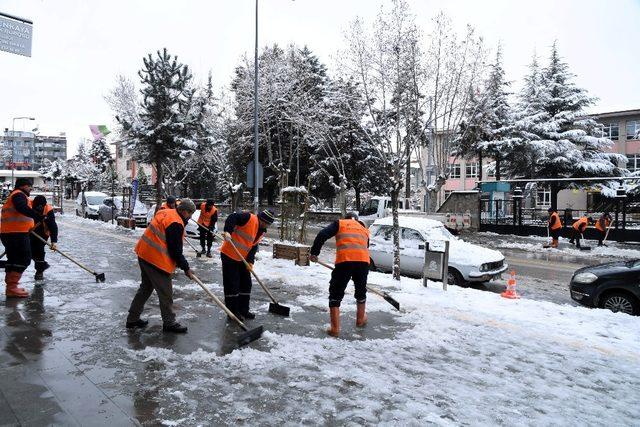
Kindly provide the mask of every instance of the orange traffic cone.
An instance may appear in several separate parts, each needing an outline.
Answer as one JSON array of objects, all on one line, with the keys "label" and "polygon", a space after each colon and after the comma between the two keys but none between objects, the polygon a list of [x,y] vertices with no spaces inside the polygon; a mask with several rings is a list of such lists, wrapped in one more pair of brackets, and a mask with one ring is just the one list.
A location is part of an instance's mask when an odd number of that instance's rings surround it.
[{"label": "orange traffic cone", "polygon": [[508,280],[507,285],[507,289],[503,292],[500,295],[504,298],[512,299],[516,299],[521,298],[517,295],[516,290],[516,286],[515,271],[511,271],[510,273],[510,277]]}]

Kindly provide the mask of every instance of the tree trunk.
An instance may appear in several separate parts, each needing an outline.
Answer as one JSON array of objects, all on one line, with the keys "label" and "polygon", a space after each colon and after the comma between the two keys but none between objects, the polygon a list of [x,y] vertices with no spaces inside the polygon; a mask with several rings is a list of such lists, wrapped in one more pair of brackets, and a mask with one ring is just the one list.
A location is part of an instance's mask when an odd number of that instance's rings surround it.
[{"label": "tree trunk", "polygon": [[483,155],[482,150],[478,150],[478,181],[482,181],[483,177]]},{"label": "tree trunk", "polygon": [[407,143],[407,149],[406,147],[407,157],[406,171],[405,182],[405,197],[407,200],[405,203],[405,209],[408,209],[409,200],[411,197],[411,161],[410,148],[410,144]]},{"label": "tree trunk", "polygon": [[341,213],[342,218],[346,218],[346,210],[347,206],[346,199],[346,194],[347,188],[343,181],[340,185],[339,196],[339,206]]},{"label": "tree trunk", "polygon": [[556,182],[552,182],[550,186],[551,206],[552,210],[557,210],[557,208],[558,194],[560,190],[558,185]]},{"label": "tree trunk", "polygon": [[355,201],[356,209],[359,213],[360,209],[361,203],[360,197],[360,190],[359,186],[354,186],[355,194]]},{"label": "tree trunk", "polygon": [[156,206],[155,211],[156,214],[162,203],[162,190],[163,174],[162,165],[160,161],[155,161],[156,173]]},{"label": "tree trunk", "polygon": [[496,155],[496,168],[495,173],[496,181],[500,181],[501,179],[500,167],[501,161],[499,154],[497,157]]},{"label": "tree trunk", "polygon": [[394,254],[392,274],[394,280],[400,280],[400,242],[399,237],[400,231],[398,215],[398,208],[399,190],[394,189],[391,192],[392,216],[393,220],[393,234]]}]

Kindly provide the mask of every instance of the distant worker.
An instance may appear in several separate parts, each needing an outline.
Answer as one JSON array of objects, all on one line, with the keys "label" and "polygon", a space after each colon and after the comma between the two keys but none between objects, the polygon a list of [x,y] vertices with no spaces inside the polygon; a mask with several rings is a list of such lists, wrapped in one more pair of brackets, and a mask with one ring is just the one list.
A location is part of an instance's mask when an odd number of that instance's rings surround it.
[{"label": "distant worker", "polygon": [[26,290],[18,286],[24,270],[31,264],[31,258],[30,231],[36,223],[42,221],[42,216],[32,209],[32,203],[29,197],[32,187],[31,181],[26,178],[18,178],[15,183],[15,187],[2,207],[0,221],[0,239],[5,248],[7,259],[5,267],[6,297],[26,298],[30,295]]},{"label": "distant worker", "polygon": [[186,333],[188,328],[177,323],[173,307],[172,275],[177,267],[181,268],[189,279],[193,278],[192,272],[183,254],[183,242],[185,231],[185,226],[195,211],[195,204],[189,199],[183,199],[181,204],[175,209],[165,209],[157,213],[139,240],[135,248],[141,272],[142,282],[130,306],[126,324],[129,329],[147,327],[148,321],[140,318],[146,302],[155,289],[158,296],[164,332]]},{"label": "distant worker", "polygon": [[200,208],[200,214],[197,222],[200,225],[199,230],[200,244],[202,249],[200,255],[205,255],[205,240],[207,245],[206,254],[208,258],[212,258],[211,249],[214,238],[214,233],[217,229],[218,211],[214,204],[213,199],[207,199],[206,202],[201,203]]},{"label": "distant worker", "polygon": [[550,207],[548,210],[549,216],[548,224],[549,234],[552,239],[550,247],[554,248],[558,248],[559,240],[560,233],[562,229],[562,223],[556,209]]},{"label": "distant worker", "polygon": [[[58,237],[58,230],[53,207],[47,203],[45,196],[39,195],[33,199],[32,209],[44,218],[42,222],[36,225],[33,231],[43,239],[45,240],[51,239],[51,245],[53,250],[58,249],[56,248]],[[46,244],[31,233],[30,240],[32,256],[35,266],[35,280],[44,280],[43,272],[51,266],[45,261],[45,248]]]},{"label": "distant worker", "polygon": [[596,223],[595,227],[597,231],[598,235],[598,246],[603,246],[603,242],[606,237],[607,231],[612,221],[612,217],[608,211],[605,211],[600,217]]},{"label": "distant worker", "polygon": [[230,214],[225,221],[224,230],[225,241],[221,248],[221,255],[224,293],[225,297],[225,305],[237,316],[241,319],[255,319],[255,314],[250,311],[250,298],[252,285],[250,272],[244,264],[232,246],[232,242],[240,254],[249,263],[249,269],[252,269],[259,243],[266,233],[267,229],[275,220],[275,214],[270,210],[265,210],[257,214],[249,212],[238,212]]},{"label": "distant worker", "polygon": [[166,196],[166,201],[162,204],[158,210],[169,209],[176,209],[176,200],[175,196]]},{"label": "distant worker", "polygon": [[573,232],[570,242],[573,244],[575,240],[575,246],[579,248],[581,247],[580,242],[581,238],[586,230],[588,225],[593,222],[592,217],[582,216],[572,224]]},{"label": "distant worker", "polygon": [[332,272],[329,289],[330,329],[326,330],[328,334],[335,337],[339,336],[340,328],[340,307],[348,281],[353,280],[355,287],[355,297],[357,305],[356,320],[356,326],[361,327],[365,326],[367,321],[366,310],[366,288],[370,259],[368,247],[369,243],[369,230],[358,219],[357,213],[351,212],[343,219],[338,220],[321,230],[316,237],[310,252],[310,260],[316,262],[322,247],[327,240],[335,236],[336,246],[335,268]]}]

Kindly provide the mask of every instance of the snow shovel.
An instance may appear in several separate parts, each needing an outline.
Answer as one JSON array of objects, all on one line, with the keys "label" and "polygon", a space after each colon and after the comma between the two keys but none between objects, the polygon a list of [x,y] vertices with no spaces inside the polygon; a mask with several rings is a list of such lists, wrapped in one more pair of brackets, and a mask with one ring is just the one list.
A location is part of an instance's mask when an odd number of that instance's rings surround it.
[{"label": "snow shovel", "polygon": [[[589,251],[593,248],[590,246],[582,246],[582,245],[578,248],[582,251]],[[582,240],[585,240],[583,234],[581,233]]]},{"label": "snow shovel", "polygon": [[[201,224],[191,218],[189,219],[200,228],[201,228],[206,231],[210,234],[215,238],[216,235],[212,231],[205,227]],[[196,257],[200,258],[201,257],[201,253],[197,251]]]},{"label": "snow shovel", "polygon": [[[546,249],[549,248],[551,248],[551,244],[547,243],[548,244],[543,244],[543,246],[542,247]],[[549,240],[550,234],[549,229],[547,226],[547,237]]]},{"label": "snow shovel", "polygon": [[[603,246],[608,246],[604,244],[607,241],[609,233],[612,223],[613,225],[613,220],[612,222],[611,220],[607,228],[605,236],[602,243]],[[0,256],[1,259],[3,257],[1,256]]]},{"label": "snow shovel", "polygon": [[98,273],[93,271],[82,264],[68,255],[58,249],[54,249],[51,243],[48,242],[39,235],[33,231],[30,233],[47,245],[52,250],[58,253],[81,268],[95,276],[96,282],[105,282],[106,278],[104,273]]},{"label": "snow shovel", "polygon": [[249,264],[239,251],[231,239],[228,240],[228,241],[236,253],[241,259],[247,268],[251,273],[271,300],[272,301],[269,306],[269,312],[287,317],[290,315],[290,307],[279,304],[275,298],[266,286],[262,282]]},{"label": "snow shovel", "polygon": [[[399,302],[392,297],[386,292],[373,288],[370,284],[366,284],[367,290],[381,297],[399,311],[400,311],[400,306]],[[317,263],[329,269],[334,270],[334,267],[319,260],[318,259]]]},{"label": "snow shovel", "polygon": [[196,252],[196,257],[200,257],[200,251],[198,251],[194,245],[187,239],[189,238],[185,236],[184,240],[185,240],[190,247]]},{"label": "snow shovel", "polygon": [[192,274],[193,279],[214,301],[225,313],[241,327],[244,333],[240,335],[237,341],[239,346],[245,345],[260,338],[263,332],[263,325],[250,330],[242,321],[238,319],[236,315],[214,294],[207,288],[199,278]]}]

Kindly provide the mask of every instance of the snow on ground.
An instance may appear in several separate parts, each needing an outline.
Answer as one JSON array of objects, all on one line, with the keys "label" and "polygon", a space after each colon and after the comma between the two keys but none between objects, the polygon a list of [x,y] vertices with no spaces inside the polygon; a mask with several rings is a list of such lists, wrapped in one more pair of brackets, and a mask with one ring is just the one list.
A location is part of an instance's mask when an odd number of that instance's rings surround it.
[{"label": "snow on ground", "polygon": [[587,240],[581,240],[582,246],[590,246],[591,250],[586,251],[578,249],[569,243],[567,239],[561,238],[559,249],[547,248],[543,248],[543,244],[548,244],[549,238],[538,236],[522,236],[504,235],[488,232],[482,232],[480,233],[475,233],[471,239],[476,242],[480,242],[484,245],[500,249],[516,249],[529,252],[542,253],[547,253],[580,257],[606,258],[605,257],[627,258],[631,259],[640,258],[640,250],[630,248],[626,245],[620,244],[616,242],[606,242],[606,246],[597,246],[597,241]]},{"label": "snow on ground", "polygon": [[[294,310],[290,330],[266,331],[260,342],[263,348],[247,347],[222,355],[201,349],[182,355],[169,348],[147,347],[139,351],[125,350],[130,364],[141,363],[162,367],[154,375],[160,399],[175,402],[165,424],[187,425],[205,421],[197,415],[212,401],[223,403],[205,423],[296,424],[425,424],[452,425],[467,424],[536,425],[561,424],[584,425],[633,425],[640,419],[640,331],[638,318],[610,312],[529,300],[507,300],[487,292],[451,287],[445,293],[437,282],[424,289],[420,280],[403,278],[400,284],[384,274],[372,273],[369,281],[390,292],[401,303],[401,314],[375,295],[369,295],[370,322],[365,331],[394,327],[392,335],[381,338],[367,338],[352,326],[355,305],[349,288],[343,304],[343,339],[300,334],[295,326],[303,314]],[[322,266],[298,267],[288,260],[275,260],[263,252],[255,268],[266,283],[276,283],[299,296],[290,305],[300,305],[305,312],[326,308],[329,272]],[[376,323],[376,312],[392,312],[390,324]]]}]

